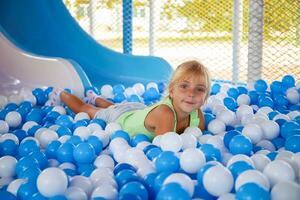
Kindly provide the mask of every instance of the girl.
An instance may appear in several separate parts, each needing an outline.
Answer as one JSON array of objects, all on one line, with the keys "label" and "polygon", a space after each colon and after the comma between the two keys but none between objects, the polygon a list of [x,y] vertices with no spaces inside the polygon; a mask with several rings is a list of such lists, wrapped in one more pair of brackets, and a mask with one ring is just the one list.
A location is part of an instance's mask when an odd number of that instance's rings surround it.
[{"label": "girl", "polygon": [[108,123],[113,122],[118,122],[124,131],[128,132],[131,137],[139,133],[142,133],[148,136],[151,140],[157,135],[172,131],[181,134],[188,126],[196,126],[203,130],[205,126],[203,114],[200,108],[208,97],[210,90],[210,81],[207,68],[197,61],[192,60],[182,63],[175,71],[170,81],[168,88],[168,95],[161,101],[151,106],[147,107],[140,103],[126,103],[114,104],[102,98],[94,96],[94,102],[97,107],[85,103],[75,96],[64,91],[60,93],[60,99],[76,113],[81,112],[86,112],[92,118],[100,118],[104,120]]}]

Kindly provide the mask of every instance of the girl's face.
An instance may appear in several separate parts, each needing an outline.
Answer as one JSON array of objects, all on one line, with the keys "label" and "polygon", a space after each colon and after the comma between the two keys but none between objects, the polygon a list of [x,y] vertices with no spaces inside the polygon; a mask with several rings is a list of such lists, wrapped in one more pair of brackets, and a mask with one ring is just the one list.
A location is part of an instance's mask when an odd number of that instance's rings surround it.
[{"label": "girl's face", "polygon": [[192,112],[192,111],[201,107],[204,103],[206,95],[208,91],[207,90],[206,83],[204,78],[190,78],[186,80],[182,80],[175,84],[173,88],[169,91],[170,96],[173,102],[174,109],[178,112],[182,112],[188,114]]}]

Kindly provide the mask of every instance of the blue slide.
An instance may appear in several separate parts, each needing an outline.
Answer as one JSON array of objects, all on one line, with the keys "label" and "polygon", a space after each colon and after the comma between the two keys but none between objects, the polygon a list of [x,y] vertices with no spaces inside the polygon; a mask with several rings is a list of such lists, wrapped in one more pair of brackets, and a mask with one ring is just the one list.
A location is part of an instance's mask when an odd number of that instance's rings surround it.
[{"label": "blue slide", "polygon": [[49,57],[58,57],[63,58],[77,62],[81,67],[93,85],[99,87],[105,84],[115,84],[122,83],[126,86],[130,86],[136,82],[140,82],[145,84],[151,81],[159,82],[160,81],[167,81],[173,70],[169,64],[161,58],[150,56],[136,56],[119,53],[108,48],[98,43],[81,28],[71,15],[61,0],[0,0],[0,29],[3,34],[20,49],[38,55]]}]

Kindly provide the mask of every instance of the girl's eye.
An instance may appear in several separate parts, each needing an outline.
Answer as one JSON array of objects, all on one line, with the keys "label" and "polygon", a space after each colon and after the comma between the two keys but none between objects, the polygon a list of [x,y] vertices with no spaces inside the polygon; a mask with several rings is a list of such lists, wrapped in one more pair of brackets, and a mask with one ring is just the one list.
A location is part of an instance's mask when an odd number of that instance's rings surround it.
[{"label": "girl's eye", "polygon": [[184,89],[188,88],[187,87],[187,85],[186,84],[182,84],[178,86],[181,88]]}]

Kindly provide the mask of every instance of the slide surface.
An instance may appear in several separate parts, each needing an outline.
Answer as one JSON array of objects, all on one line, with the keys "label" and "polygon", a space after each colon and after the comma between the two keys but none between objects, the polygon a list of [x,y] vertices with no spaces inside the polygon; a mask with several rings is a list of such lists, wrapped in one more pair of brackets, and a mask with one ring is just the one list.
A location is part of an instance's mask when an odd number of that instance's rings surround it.
[{"label": "slide surface", "polygon": [[25,52],[18,48],[13,44],[0,32],[0,95],[8,95],[16,93],[23,88],[33,89],[37,87],[43,87],[52,86],[62,88],[70,88],[77,96],[82,96],[85,88],[91,86],[90,82],[83,71],[78,64],[61,58],[49,58],[37,56]]},{"label": "slide surface", "polygon": [[[72,60],[79,64],[92,84],[97,87],[107,84],[115,84],[122,83],[126,86],[130,86],[136,82],[147,83],[151,81],[159,82],[160,81],[167,81],[173,70],[169,64],[164,60],[158,57],[125,55],[114,51],[98,43],[83,30],[72,17],[61,0],[0,0],[0,24],[3,34],[20,49],[38,55],[49,57],[57,57]],[[61,73],[57,70],[56,73]]]}]

